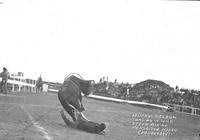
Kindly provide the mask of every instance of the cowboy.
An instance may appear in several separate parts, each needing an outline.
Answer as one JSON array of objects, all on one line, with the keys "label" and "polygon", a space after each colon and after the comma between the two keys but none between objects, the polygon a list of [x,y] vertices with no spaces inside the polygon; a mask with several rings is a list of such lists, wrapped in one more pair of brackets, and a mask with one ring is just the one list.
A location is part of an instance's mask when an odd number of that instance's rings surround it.
[{"label": "cowboy", "polygon": [[4,71],[0,73],[0,77],[2,78],[1,85],[1,92],[4,92],[2,93],[7,94],[7,83],[9,75],[9,72],[8,71],[4,66],[3,70]]},{"label": "cowboy", "polygon": [[76,121],[72,122],[68,119],[66,117],[63,110],[62,109],[60,113],[62,118],[63,119],[67,126],[74,128],[78,128],[77,129],[91,133],[96,133],[98,134],[102,132],[106,127],[107,126],[103,123],[101,123],[101,124],[90,121],[84,118],[81,113],[78,113]]},{"label": "cowboy", "polygon": [[76,118],[74,112],[75,111],[74,109],[78,110],[80,113],[85,110],[83,106],[82,99],[82,93],[86,96],[90,94],[91,92],[92,85],[91,84],[91,80],[83,80],[74,76],[70,76],[69,78],[65,79],[64,83],[62,84],[61,88],[58,93],[58,98],[60,102],[63,107],[68,113],[72,118],[74,122],[75,120],[76,122]]},{"label": "cowboy", "polygon": [[40,92],[38,93],[42,92],[43,88],[43,83],[41,75],[40,76],[37,80],[36,83],[36,91],[37,93]]}]

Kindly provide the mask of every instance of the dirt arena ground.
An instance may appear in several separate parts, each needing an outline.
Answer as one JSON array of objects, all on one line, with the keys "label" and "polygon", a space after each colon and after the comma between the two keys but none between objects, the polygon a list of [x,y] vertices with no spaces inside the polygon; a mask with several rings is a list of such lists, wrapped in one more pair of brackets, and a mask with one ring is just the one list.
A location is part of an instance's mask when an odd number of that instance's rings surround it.
[{"label": "dirt arena ground", "polygon": [[[160,110],[141,107],[126,104],[122,104],[109,102],[86,98],[83,98],[84,104],[86,110],[84,113],[86,117],[90,120],[98,122],[104,122],[107,127],[104,134],[92,134],[70,128],[66,126],[60,116],[60,111],[61,107],[56,95],[48,93],[43,94],[17,93],[11,93],[7,95],[0,94],[0,140],[147,140],[200,140],[199,132],[200,134],[200,117],[182,114],[166,112]],[[173,120],[173,123],[166,127],[171,127],[176,128],[177,131],[172,134],[173,135],[165,136],[139,134],[133,127],[133,116],[138,113],[141,114],[158,114],[168,116],[175,116],[176,119]]]}]

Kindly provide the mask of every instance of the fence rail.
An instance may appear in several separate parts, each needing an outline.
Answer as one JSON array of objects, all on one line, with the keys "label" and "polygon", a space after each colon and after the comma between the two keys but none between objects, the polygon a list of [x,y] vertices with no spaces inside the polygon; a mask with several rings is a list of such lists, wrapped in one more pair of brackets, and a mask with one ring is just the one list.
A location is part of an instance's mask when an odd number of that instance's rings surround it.
[{"label": "fence rail", "polygon": [[192,115],[200,116],[200,108],[196,108],[191,106],[179,105],[174,104],[164,103],[164,105],[165,105],[172,109],[176,112],[179,112]]}]

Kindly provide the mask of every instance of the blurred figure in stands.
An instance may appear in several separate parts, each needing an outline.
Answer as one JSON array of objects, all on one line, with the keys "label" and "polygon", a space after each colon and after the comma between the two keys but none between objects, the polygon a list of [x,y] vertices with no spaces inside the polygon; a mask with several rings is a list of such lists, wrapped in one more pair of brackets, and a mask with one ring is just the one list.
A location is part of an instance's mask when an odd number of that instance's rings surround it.
[{"label": "blurred figure in stands", "polygon": [[37,80],[36,83],[36,93],[39,93],[43,91],[43,83],[41,75],[40,76]]},{"label": "blurred figure in stands", "polygon": [[5,94],[7,94],[7,83],[9,75],[9,72],[8,71],[4,66],[3,70],[4,71],[0,73],[0,77],[2,78],[1,85],[1,92]]}]

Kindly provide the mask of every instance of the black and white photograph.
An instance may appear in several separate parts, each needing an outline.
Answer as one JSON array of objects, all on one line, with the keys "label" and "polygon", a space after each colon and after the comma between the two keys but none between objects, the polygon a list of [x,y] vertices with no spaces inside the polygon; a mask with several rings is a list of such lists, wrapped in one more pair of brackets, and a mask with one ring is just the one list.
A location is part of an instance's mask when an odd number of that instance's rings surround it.
[{"label": "black and white photograph", "polygon": [[200,22],[200,3],[196,0],[0,0],[0,140],[200,140]]}]

